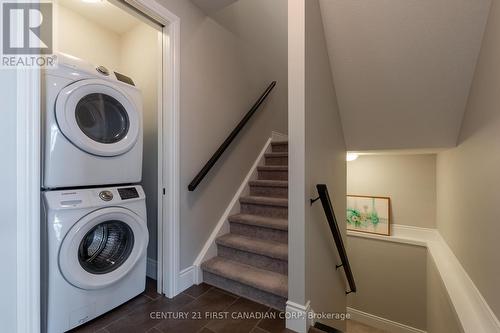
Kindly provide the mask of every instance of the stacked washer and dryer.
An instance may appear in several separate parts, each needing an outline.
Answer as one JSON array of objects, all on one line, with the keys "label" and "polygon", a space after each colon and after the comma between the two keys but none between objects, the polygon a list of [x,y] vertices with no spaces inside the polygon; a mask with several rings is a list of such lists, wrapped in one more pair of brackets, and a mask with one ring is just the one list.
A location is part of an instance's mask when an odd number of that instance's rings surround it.
[{"label": "stacked washer and dryer", "polygon": [[144,291],[146,274],[146,255],[148,240],[145,194],[141,186],[136,184],[141,182],[143,138],[141,94],[130,78],[102,67],[97,67],[79,59],[61,54],[58,67],[46,70],[43,75],[43,103],[42,108],[44,113],[42,183],[42,306],[44,330],[49,333],[65,332],[86,322],[120,305]]}]

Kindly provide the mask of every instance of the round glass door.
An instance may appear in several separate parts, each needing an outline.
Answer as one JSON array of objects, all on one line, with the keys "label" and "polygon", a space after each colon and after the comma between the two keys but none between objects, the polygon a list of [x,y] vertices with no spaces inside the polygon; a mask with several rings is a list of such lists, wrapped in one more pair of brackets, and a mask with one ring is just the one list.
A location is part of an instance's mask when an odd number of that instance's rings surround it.
[{"label": "round glass door", "polygon": [[91,80],[78,81],[62,89],[57,98],[55,111],[58,126],[65,137],[80,149],[92,154],[100,156],[115,156],[123,154],[133,148],[142,133],[142,106],[139,101],[134,102],[126,93],[104,80]]},{"label": "round glass door", "polygon": [[75,110],[75,115],[78,126],[82,132],[94,141],[105,144],[112,144],[121,141],[127,134],[130,126],[128,114],[122,104],[117,100],[111,96],[99,93],[92,93],[82,98],[78,103]]},{"label": "round glass door", "polygon": [[131,211],[121,207],[107,207],[92,212],[77,221],[64,237],[59,250],[59,267],[64,278],[73,285],[79,288],[88,290],[104,288],[118,281],[124,277],[141,261],[144,266],[149,236],[146,221]]},{"label": "round glass door", "polygon": [[126,224],[120,221],[106,221],[94,227],[85,235],[80,244],[78,251],[78,259],[83,269],[92,274],[106,274],[115,270],[121,266],[129,257],[134,244],[134,236],[131,228]]}]

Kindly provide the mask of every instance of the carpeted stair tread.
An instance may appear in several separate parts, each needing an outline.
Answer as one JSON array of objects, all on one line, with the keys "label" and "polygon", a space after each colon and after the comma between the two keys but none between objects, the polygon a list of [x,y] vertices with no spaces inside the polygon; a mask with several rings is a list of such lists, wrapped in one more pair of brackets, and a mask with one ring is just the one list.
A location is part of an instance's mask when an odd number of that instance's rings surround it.
[{"label": "carpeted stair tread", "polygon": [[257,169],[259,171],[288,171],[288,166],[274,165],[264,165],[262,166],[258,166]]},{"label": "carpeted stair tread", "polygon": [[287,188],[288,186],[288,181],[274,180],[253,180],[249,182],[250,187],[251,186],[272,187],[280,187]]},{"label": "carpeted stair tread", "polygon": [[288,207],[288,199],[284,198],[265,197],[263,196],[245,196],[240,198],[240,203],[245,204],[249,204],[266,206],[287,207]]},{"label": "carpeted stair tread", "polygon": [[288,152],[288,142],[286,141],[276,141],[271,143],[271,147],[272,152]]},{"label": "carpeted stair tread", "polygon": [[286,231],[288,230],[288,220],[286,219],[274,218],[257,215],[247,214],[235,214],[228,217],[229,222],[237,223],[255,226]]},{"label": "carpeted stair tread", "polygon": [[202,264],[202,269],[208,272],[258,289],[281,297],[288,297],[288,276],[274,272],[261,269],[219,257],[215,257]]},{"label": "carpeted stair tread", "polygon": [[223,246],[233,248],[239,250],[261,255],[276,259],[287,261],[288,259],[288,248],[287,244],[266,240],[256,238],[252,238],[230,233],[217,238],[216,243]]},{"label": "carpeted stair tread", "polygon": [[288,141],[272,141],[271,144],[273,146],[286,146],[288,145]]},{"label": "carpeted stair tread", "polygon": [[270,153],[265,153],[265,157],[288,157],[288,152],[268,152]]}]

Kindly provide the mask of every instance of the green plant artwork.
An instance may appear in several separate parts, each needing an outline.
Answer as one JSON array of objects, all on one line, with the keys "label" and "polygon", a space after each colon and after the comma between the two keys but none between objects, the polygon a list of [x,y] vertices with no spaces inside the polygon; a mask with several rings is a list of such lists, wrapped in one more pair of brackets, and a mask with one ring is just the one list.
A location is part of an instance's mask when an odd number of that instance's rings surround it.
[{"label": "green plant artwork", "polygon": [[364,212],[354,208],[348,208],[347,213],[347,223],[351,224],[358,227],[364,225],[368,225],[366,224],[371,223],[376,226],[380,221],[377,212],[375,208],[375,198],[372,198],[372,204],[371,211],[368,211],[368,207],[364,206]]},{"label": "green plant artwork", "polygon": [[390,200],[389,198],[354,196],[347,196],[347,203],[348,203],[346,216],[347,228],[349,230],[353,230],[388,235],[389,233],[389,212]]}]

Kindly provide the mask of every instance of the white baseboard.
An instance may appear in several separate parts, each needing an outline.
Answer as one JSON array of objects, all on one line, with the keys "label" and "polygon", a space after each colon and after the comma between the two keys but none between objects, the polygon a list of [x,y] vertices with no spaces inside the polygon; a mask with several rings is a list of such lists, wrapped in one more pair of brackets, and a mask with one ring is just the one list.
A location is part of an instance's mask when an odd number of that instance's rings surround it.
[{"label": "white baseboard", "polygon": [[416,328],[396,322],[380,317],[370,314],[348,307],[347,311],[350,316],[350,319],[367,325],[393,333],[425,333],[427,332]]},{"label": "white baseboard", "polygon": [[153,259],[149,258],[147,258],[146,271],[146,276],[152,279],[157,280],[157,261]]},{"label": "white baseboard", "polygon": [[[192,286],[195,282],[195,273],[196,269],[194,266],[190,266],[179,273],[177,284],[177,290],[176,295],[182,292]],[[157,261],[147,257],[146,276],[155,280],[157,279]]]},{"label": "white baseboard", "polygon": [[310,301],[307,302],[305,306],[291,301],[287,301],[286,306],[286,311],[287,315],[286,322],[286,328],[299,333],[307,333],[312,323],[310,319],[309,313],[312,311],[310,305]]},{"label": "white baseboard", "polygon": [[195,280],[195,272],[196,270],[195,266],[191,266],[185,269],[184,269],[179,273],[178,282],[177,286],[178,286],[177,294],[181,293],[182,292],[195,284],[197,284]]},{"label": "white baseboard", "polygon": [[222,215],[216,225],[193,264],[193,274],[194,284],[200,284],[202,280],[201,264],[217,255],[217,249],[215,239],[221,235],[229,232],[229,224],[227,220],[229,216],[238,212],[239,210],[239,198],[249,192],[248,183],[251,180],[257,178],[257,167],[263,163],[265,153],[270,150],[272,139],[272,137],[267,140],[265,145],[254,162],[251,168],[244,179]]}]

